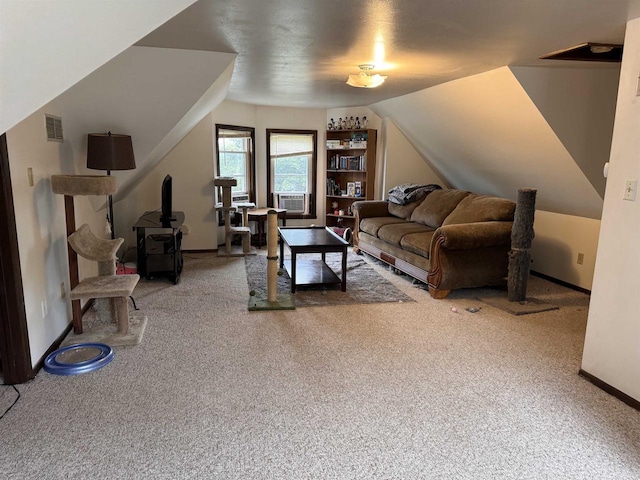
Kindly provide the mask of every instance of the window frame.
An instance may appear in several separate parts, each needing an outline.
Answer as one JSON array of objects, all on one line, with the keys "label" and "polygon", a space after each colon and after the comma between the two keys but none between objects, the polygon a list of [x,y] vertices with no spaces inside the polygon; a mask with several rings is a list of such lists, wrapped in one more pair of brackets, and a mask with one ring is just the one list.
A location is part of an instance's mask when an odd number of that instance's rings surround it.
[{"label": "window frame", "polygon": [[317,219],[316,207],[317,187],[317,177],[318,153],[317,142],[318,134],[317,130],[279,129],[266,129],[266,135],[267,189],[267,206],[274,209],[274,204],[272,188],[272,178],[271,137],[272,134],[310,135],[312,135],[312,155],[309,180],[310,184],[309,201],[309,208],[307,214],[287,213],[287,219]]},{"label": "window frame", "polygon": [[247,169],[246,180],[249,187],[247,192],[249,195],[249,202],[256,203],[256,183],[255,174],[256,170],[255,165],[255,127],[250,127],[222,124],[215,124],[215,137],[216,159],[216,175],[220,176],[220,159],[219,136],[220,130],[228,130],[244,132],[249,132],[249,136],[251,140],[251,146],[250,153],[247,164]]}]

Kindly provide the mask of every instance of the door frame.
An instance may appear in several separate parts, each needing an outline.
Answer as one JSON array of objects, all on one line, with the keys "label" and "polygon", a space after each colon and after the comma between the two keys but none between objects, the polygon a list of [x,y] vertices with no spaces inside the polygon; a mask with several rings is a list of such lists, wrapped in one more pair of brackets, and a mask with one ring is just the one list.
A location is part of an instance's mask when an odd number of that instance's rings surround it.
[{"label": "door frame", "polygon": [[13,197],[11,182],[6,132],[0,135],[0,225],[4,225],[5,235],[0,235],[0,358],[2,362],[2,375],[5,384],[13,384],[24,383],[34,377],[30,352],[22,277],[21,271]]}]

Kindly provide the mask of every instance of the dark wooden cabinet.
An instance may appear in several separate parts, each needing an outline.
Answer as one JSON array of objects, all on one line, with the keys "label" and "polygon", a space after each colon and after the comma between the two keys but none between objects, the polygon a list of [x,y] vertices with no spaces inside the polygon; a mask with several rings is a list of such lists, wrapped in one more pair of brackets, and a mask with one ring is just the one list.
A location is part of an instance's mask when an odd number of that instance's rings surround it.
[{"label": "dark wooden cabinet", "polygon": [[179,280],[183,265],[182,253],[181,249],[182,235],[181,227],[184,222],[185,216],[183,212],[172,212],[172,220],[162,220],[160,212],[154,211],[144,213],[132,227],[136,232],[137,269],[139,276],[148,279],[159,276],[167,277],[177,284]]}]

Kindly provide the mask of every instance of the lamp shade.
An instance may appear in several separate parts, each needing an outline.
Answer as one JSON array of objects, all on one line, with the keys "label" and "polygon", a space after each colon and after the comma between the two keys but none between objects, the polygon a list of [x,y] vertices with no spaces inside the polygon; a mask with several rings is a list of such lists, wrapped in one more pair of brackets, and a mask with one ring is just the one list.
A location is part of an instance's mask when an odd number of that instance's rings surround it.
[{"label": "lamp shade", "polygon": [[131,136],[109,133],[92,133],[88,134],[87,154],[87,168],[99,170],[128,170],[136,168]]}]

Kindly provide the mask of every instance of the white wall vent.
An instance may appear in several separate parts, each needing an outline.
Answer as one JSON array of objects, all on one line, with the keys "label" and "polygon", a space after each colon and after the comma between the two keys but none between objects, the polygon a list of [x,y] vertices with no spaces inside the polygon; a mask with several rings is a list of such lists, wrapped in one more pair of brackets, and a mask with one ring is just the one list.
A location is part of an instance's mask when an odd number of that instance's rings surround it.
[{"label": "white wall vent", "polygon": [[49,114],[45,114],[45,122],[47,141],[53,141],[62,142],[64,141],[63,134],[62,121],[60,117],[54,116]]},{"label": "white wall vent", "polygon": [[307,194],[278,194],[278,208],[287,209],[288,213],[306,213],[308,196]]}]

